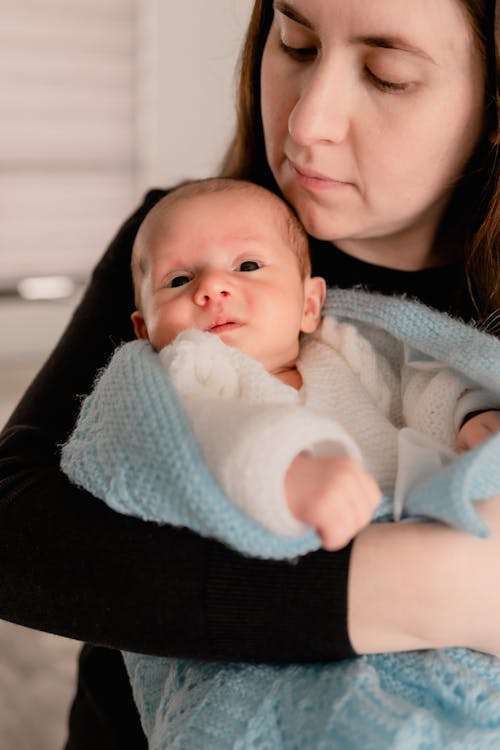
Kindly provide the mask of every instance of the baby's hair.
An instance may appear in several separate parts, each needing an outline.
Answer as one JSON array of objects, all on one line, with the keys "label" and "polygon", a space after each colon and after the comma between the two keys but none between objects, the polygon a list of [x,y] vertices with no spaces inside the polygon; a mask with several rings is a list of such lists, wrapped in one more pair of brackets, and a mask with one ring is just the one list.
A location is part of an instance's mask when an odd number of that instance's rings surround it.
[{"label": "baby's hair", "polygon": [[134,287],[136,308],[140,310],[139,297],[140,282],[145,270],[145,259],[143,251],[143,229],[177,202],[200,196],[222,192],[238,191],[252,193],[255,197],[272,202],[282,220],[282,227],[287,236],[291,251],[296,255],[302,279],[311,274],[311,266],[308,237],[302,225],[291,207],[283,200],[270,190],[249,181],[239,179],[215,177],[200,180],[185,182],[170,192],[157,203],[149,212],[140,226],[133,246],[131,268]]}]

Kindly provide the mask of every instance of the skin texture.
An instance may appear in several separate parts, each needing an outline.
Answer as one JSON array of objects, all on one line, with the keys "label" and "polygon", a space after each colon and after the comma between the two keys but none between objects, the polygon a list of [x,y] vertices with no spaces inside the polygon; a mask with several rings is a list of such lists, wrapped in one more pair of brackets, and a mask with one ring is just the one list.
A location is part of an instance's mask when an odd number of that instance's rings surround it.
[{"label": "skin texture", "polygon": [[485,540],[435,523],[374,524],[362,531],[355,541],[352,552],[349,583],[349,631],[353,647],[360,653],[369,653],[458,646],[500,655],[500,636],[498,632],[500,617],[500,569],[499,560],[500,538],[500,497],[477,504],[478,512],[490,529],[490,536]]},{"label": "skin texture", "polygon": [[476,415],[467,421],[461,428],[458,434],[457,445],[457,451],[464,452],[473,448],[486,440],[494,434],[500,431],[500,411],[489,411]]},{"label": "skin texture", "polygon": [[190,328],[210,331],[263,364],[268,371],[277,375],[294,369],[299,347],[299,333],[315,331],[319,321],[326,287],[322,278],[301,277],[299,265],[283,226],[266,200],[246,192],[226,191],[182,199],[154,213],[141,229],[137,240],[144,264],[140,293],[141,309],[132,315],[136,336],[149,339],[156,351],[172,342],[180,331]]},{"label": "skin texture", "polygon": [[308,232],[317,238],[331,240],[344,251],[365,261],[411,271],[447,260],[442,244],[438,255],[432,245],[452,188],[461,175],[483,131],[484,70],[464,8],[455,0],[397,0],[381,0],[375,4],[370,0],[293,0],[287,3],[275,3],[275,16],[264,51],[261,76],[262,96],[261,101],[267,156],[273,174],[285,197],[293,204]]}]

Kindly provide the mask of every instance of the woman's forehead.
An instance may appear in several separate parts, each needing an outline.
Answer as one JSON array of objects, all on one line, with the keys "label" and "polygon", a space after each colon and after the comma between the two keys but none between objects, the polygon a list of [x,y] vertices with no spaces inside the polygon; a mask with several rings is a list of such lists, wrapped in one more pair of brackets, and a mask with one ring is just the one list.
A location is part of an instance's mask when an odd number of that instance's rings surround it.
[{"label": "woman's forehead", "polygon": [[421,33],[437,26],[439,31],[445,30],[450,21],[466,28],[472,26],[466,3],[462,0],[421,0],[417,3],[412,0],[356,0],[300,0],[276,0],[273,4],[276,14],[286,16],[313,31],[324,31],[327,26],[332,32],[347,25],[355,25],[361,28],[373,29],[373,27],[390,33],[392,28],[399,32],[404,28],[409,34]]}]

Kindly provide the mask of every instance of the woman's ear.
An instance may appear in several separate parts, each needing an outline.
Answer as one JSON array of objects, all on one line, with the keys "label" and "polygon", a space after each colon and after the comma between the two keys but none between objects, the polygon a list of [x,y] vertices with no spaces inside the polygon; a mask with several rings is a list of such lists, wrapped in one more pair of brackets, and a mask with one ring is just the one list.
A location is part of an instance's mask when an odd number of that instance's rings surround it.
[{"label": "woman's ear", "polygon": [[305,333],[311,333],[316,330],[320,322],[322,309],[326,294],[326,285],[325,280],[321,277],[307,277],[304,282],[304,304],[301,331]]},{"label": "woman's ear", "polygon": [[142,313],[138,311],[134,311],[131,315],[131,319],[133,326],[136,338],[141,339],[149,340],[146,324],[143,317]]}]

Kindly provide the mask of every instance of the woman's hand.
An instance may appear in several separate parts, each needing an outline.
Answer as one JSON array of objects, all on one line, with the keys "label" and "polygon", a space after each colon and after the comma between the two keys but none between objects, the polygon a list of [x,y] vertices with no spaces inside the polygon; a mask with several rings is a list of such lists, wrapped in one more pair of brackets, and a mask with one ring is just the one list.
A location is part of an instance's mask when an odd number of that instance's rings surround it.
[{"label": "woman's hand", "polygon": [[296,518],[316,530],[325,549],[332,551],[343,548],[362,529],[370,523],[375,509],[381,501],[382,495],[377,483],[363,468],[358,462],[347,456],[338,456],[314,458],[305,453],[300,453],[292,462],[285,478],[285,491],[290,511]]}]

